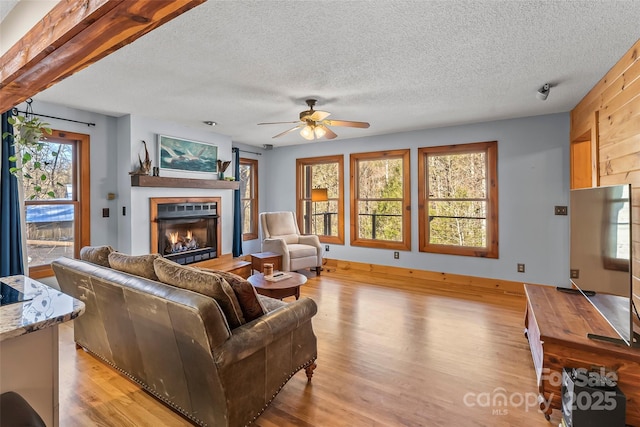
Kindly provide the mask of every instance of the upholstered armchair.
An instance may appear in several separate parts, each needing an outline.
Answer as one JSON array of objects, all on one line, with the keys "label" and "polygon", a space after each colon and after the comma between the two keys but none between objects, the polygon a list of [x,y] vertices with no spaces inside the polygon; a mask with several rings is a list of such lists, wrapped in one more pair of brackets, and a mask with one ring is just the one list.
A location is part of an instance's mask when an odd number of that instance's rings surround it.
[{"label": "upholstered armchair", "polygon": [[319,276],[321,270],[323,254],[323,249],[317,235],[301,235],[293,212],[284,211],[282,212],[265,212],[260,214],[260,230],[262,242],[262,252],[273,252],[282,255],[282,271],[294,271],[306,268],[314,269]]}]

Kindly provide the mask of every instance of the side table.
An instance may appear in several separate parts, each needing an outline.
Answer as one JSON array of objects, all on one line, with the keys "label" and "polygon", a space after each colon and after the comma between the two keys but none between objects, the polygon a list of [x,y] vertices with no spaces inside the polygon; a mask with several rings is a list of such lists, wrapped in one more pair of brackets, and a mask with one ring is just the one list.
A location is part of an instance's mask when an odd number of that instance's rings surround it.
[{"label": "side table", "polygon": [[300,296],[300,286],[307,282],[307,277],[302,274],[294,272],[286,272],[291,277],[275,282],[273,282],[266,280],[263,273],[259,273],[252,275],[247,279],[254,287],[257,293],[273,298],[282,300],[282,299],[290,296],[294,296],[298,300]]},{"label": "side table", "polygon": [[280,271],[282,268],[282,255],[276,253],[270,252],[264,252],[260,253],[251,254],[251,266],[252,270],[251,273],[253,274],[255,269],[259,272],[263,272],[265,262],[266,263],[272,263],[275,271]]}]

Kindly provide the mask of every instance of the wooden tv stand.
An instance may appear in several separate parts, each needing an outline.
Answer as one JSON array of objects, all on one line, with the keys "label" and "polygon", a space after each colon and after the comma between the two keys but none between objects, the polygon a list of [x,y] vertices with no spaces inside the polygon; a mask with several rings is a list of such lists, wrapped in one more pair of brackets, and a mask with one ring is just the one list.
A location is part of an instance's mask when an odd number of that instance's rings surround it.
[{"label": "wooden tv stand", "polygon": [[560,292],[554,286],[524,285],[527,302],[525,317],[525,335],[528,339],[538,382],[538,389],[541,399],[540,408],[548,420],[553,409],[561,409],[561,373],[563,367],[583,368],[617,372],[619,387],[626,397],[626,424],[633,426],[640,427],[640,349],[612,343],[594,340],[587,338],[587,333],[613,337],[618,336],[610,325],[583,295]]}]

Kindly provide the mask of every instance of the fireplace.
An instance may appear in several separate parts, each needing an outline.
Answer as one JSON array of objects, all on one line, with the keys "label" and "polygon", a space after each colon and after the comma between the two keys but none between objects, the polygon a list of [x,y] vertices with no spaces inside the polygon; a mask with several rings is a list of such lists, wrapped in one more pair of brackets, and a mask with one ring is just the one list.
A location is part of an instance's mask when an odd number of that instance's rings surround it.
[{"label": "fireplace", "polygon": [[180,264],[187,264],[217,258],[220,239],[219,213],[220,209],[220,198],[151,198],[151,251],[159,254]]}]

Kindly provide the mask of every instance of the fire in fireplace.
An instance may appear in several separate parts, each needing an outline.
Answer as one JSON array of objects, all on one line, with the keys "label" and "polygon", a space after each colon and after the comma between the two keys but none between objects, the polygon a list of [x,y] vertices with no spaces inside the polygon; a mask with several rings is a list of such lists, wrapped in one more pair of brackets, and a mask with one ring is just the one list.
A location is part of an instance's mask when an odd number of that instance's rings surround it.
[{"label": "fire in fireplace", "polygon": [[157,226],[158,246],[157,251],[165,257],[181,264],[188,264],[217,257],[217,223],[218,219],[216,202],[185,202],[183,203],[158,203],[156,220]]}]

